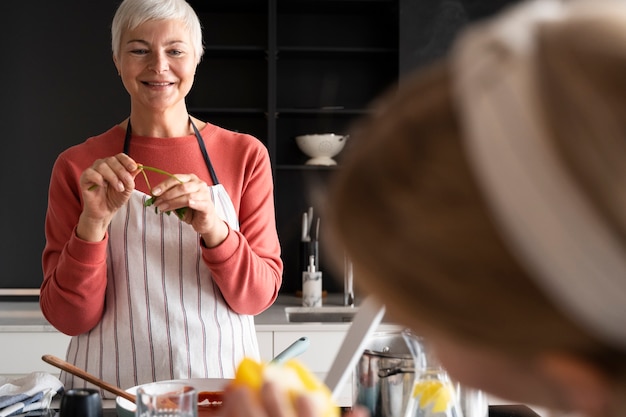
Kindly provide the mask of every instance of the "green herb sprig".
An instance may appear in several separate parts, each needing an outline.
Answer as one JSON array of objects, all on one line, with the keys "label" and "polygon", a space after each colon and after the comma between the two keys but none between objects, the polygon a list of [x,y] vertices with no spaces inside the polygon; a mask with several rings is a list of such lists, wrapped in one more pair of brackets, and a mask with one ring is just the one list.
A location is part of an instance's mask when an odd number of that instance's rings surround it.
[{"label": "green herb sprig", "polygon": [[[175,179],[182,184],[183,182],[175,176],[175,175],[161,169],[144,165],[138,164],[138,168],[142,174],[152,196],[144,202],[144,207],[152,206],[156,202],[157,196],[152,195],[152,188],[149,181],[145,171],[150,171],[170,177]],[[180,207],[182,208],[174,209],[175,213],[179,219],[183,219],[187,209],[187,207]],[[99,185],[95,184],[88,188],[89,191],[96,189]],[[165,214],[170,215],[172,211],[165,211]],[[159,208],[155,207],[155,213],[158,214],[158,209]]]}]

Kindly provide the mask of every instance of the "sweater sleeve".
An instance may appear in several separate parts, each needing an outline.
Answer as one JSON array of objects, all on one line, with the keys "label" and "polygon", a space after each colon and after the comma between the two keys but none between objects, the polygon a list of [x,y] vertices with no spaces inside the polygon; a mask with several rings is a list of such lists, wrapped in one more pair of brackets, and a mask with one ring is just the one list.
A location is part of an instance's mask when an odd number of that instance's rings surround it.
[{"label": "sweater sleeve", "polygon": [[277,298],[282,279],[283,264],[280,257],[281,251],[276,229],[272,176],[269,156],[264,146],[247,162],[244,170],[246,174],[241,194],[239,217],[240,231],[230,230],[227,239],[215,248],[203,248],[203,258],[211,270],[214,279],[230,307],[237,313],[255,315],[267,309]]},{"label": "sweater sleeve", "polygon": [[44,277],[40,293],[40,307],[47,320],[60,331],[69,335],[81,334],[91,329],[98,323],[102,316],[107,279],[106,274],[106,252],[107,236],[103,241],[94,243],[83,241],[76,236],[75,229],[81,210],[80,192],[78,185],[79,172],[60,157],[55,163],[51,176],[45,225],[46,243],[42,258]]}]

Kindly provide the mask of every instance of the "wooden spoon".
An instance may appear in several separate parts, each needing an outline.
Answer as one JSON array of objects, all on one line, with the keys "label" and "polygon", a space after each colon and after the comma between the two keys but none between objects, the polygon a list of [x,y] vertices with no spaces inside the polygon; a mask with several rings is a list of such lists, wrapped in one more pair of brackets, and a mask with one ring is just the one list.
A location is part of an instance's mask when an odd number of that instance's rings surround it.
[{"label": "wooden spoon", "polygon": [[123,390],[116,386],[110,384],[79,368],[55,356],[47,354],[42,356],[42,360],[60,369],[87,381],[105,390],[128,400],[135,404],[137,398],[133,395]]}]

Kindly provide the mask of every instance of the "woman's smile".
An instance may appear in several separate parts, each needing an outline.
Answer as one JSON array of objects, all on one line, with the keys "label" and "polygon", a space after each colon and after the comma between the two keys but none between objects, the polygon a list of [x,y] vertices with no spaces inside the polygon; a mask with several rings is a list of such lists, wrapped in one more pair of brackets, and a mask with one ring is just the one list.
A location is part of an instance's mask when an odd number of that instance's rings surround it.
[{"label": "woman's smile", "polygon": [[133,108],[140,111],[146,110],[164,112],[184,105],[184,99],[190,90],[194,80],[196,65],[196,57],[189,34],[184,25],[177,20],[170,21],[148,21],[123,34],[119,57],[114,60],[123,82],[131,97]]}]

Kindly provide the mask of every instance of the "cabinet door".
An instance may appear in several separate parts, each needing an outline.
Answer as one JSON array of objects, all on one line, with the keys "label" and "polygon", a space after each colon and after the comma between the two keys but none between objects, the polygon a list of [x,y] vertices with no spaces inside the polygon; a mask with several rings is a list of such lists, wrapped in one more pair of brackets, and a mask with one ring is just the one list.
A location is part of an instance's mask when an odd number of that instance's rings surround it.
[{"label": "cabinet door", "polygon": [[0,375],[11,377],[16,376],[21,376],[32,372],[39,371],[47,372],[57,376],[60,372],[59,369],[52,366],[42,361],[41,357],[45,354],[51,354],[60,358],[64,359],[66,354],[67,347],[71,337],[61,333],[55,332],[0,332],[0,357],[5,358],[0,364]]},{"label": "cabinet door", "polygon": [[329,369],[342,342],[345,336],[346,331],[330,331],[312,332],[292,331],[274,332],[274,354],[278,354],[299,338],[306,335],[310,341],[310,346],[299,358],[312,372],[325,374]]},{"label": "cabinet door", "polygon": [[269,331],[257,331],[257,338],[259,346],[261,360],[265,362],[270,360],[274,357],[273,348],[273,332]]}]

